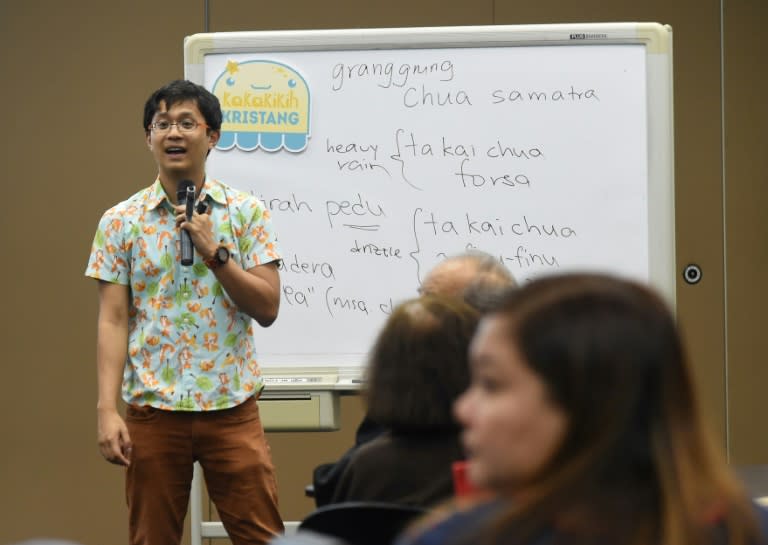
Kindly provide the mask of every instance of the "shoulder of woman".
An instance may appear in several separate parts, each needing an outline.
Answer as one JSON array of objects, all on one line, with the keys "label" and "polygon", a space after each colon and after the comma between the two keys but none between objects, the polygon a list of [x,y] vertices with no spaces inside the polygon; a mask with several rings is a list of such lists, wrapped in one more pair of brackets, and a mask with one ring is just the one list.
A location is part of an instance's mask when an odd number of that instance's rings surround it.
[{"label": "shoulder of woman", "polygon": [[482,521],[500,506],[497,501],[465,502],[458,504],[454,501],[450,501],[431,509],[428,513],[411,524],[402,534],[397,545],[440,545],[450,542],[456,535]]}]

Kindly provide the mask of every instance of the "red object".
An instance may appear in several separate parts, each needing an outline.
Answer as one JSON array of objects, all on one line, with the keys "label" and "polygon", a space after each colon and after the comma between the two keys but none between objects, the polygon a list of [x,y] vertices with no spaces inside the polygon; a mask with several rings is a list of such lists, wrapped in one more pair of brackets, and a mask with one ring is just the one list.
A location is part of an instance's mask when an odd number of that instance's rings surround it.
[{"label": "red object", "polygon": [[478,490],[470,481],[467,474],[468,466],[468,462],[464,461],[457,461],[452,464],[452,471],[454,490],[455,496],[460,497],[470,495],[478,491]]}]

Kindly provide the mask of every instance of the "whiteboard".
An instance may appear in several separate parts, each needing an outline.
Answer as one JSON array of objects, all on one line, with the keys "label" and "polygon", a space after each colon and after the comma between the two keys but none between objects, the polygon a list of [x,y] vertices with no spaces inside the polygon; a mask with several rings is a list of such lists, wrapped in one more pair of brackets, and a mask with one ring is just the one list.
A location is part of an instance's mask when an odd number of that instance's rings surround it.
[{"label": "whiteboard", "polygon": [[672,121],[671,28],[655,23],[242,32],[198,34],[185,38],[185,76],[215,92],[225,113],[221,140],[208,159],[208,174],[259,197],[271,211],[283,254],[281,315],[271,328],[254,328],[263,368],[327,368],[360,371],[377,332],[397,302],[414,296],[425,273],[442,258],[475,247],[498,257],[520,282],[552,272],[594,270],[614,273],[654,284],[673,305],[675,284]]}]

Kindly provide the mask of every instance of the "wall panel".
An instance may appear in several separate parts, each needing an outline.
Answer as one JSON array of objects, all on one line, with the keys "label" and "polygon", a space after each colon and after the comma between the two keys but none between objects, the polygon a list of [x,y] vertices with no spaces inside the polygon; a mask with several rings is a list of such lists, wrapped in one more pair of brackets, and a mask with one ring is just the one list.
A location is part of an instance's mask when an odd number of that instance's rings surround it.
[{"label": "wall panel", "polygon": [[289,10],[282,3],[257,3],[247,0],[209,0],[209,13],[210,31],[269,30],[306,29],[436,26],[493,24],[493,0],[480,0],[471,3],[461,2],[446,2],[439,0],[393,0],[386,2],[377,1],[331,0],[320,2],[309,0],[297,0],[291,3]]},{"label": "wall panel", "polygon": [[728,0],[724,10],[725,76],[725,196],[728,350],[728,400],[732,462],[736,464],[768,464],[768,430],[763,416],[766,386],[768,382],[768,340],[766,320],[762,317],[768,304],[768,158],[765,144],[768,131],[768,102],[764,93],[768,86],[768,74],[765,63],[764,29],[768,23],[768,3],[751,0]]}]

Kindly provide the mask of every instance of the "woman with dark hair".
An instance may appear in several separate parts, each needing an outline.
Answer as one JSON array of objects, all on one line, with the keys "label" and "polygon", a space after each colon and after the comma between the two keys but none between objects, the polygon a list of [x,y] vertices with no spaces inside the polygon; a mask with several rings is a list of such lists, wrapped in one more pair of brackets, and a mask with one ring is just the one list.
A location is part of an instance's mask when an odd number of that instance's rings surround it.
[{"label": "woman with dark hair", "polygon": [[388,431],[355,451],[341,477],[331,503],[366,500],[396,503],[424,507],[451,497],[453,493],[451,464],[464,458],[459,437],[459,427],[452,413],[453,403],[469,384],[468,347],[479,319],[478,311],[459,299],[427,295],[404,302],[395,309],[383,327],[372,350],[368,367],[368,385],[366,393],[368,416]]},{"label": "woman with dark hair", "polygon": [[[476,249],[472,249],[450,256],[439,262],[428,271],[418,289],[419,295],[431,295],[460,298],[481,313],[485,312],[505,290],[516,285],[514,277],[498,258]],[[312,472],[312,493],[318,507],[331,503],[340,479],[351,457],[362,445],[381,435],[385,430],[366,413],[355,433],[355,444],[334,462],[320,464]]]},{"label": "woman with dark hair", "polygon": [[508,294],[494,312],[484,316],[470,347],[471,386],[455,403],[455,412],[464,429],[462,438],[468,457],[468,475],[473,484],[493,494],[493,498],[467,505],[427,528],[412,529],[402,541],[411,545],[452,544],[538,544],[685,545],[716,544],[746,545],[766,542],[761,530],[768,519],[764,511],[750,502],[710,437],[697,406],[689,365],[671,313],[656,293],[636,283],[602,275],[574,274],[541,278]]}]

